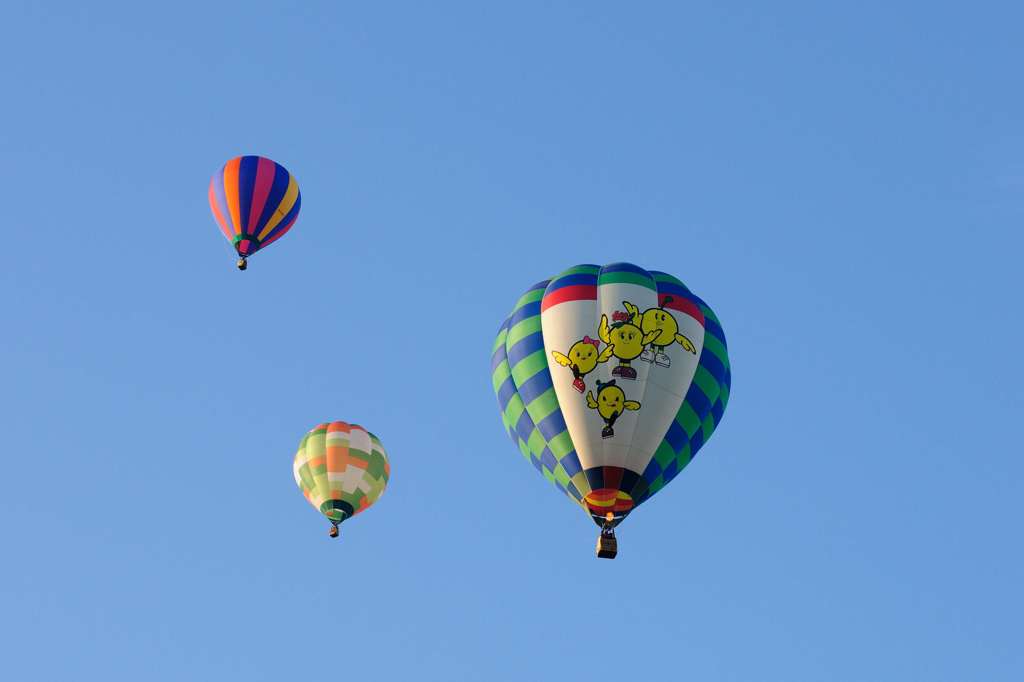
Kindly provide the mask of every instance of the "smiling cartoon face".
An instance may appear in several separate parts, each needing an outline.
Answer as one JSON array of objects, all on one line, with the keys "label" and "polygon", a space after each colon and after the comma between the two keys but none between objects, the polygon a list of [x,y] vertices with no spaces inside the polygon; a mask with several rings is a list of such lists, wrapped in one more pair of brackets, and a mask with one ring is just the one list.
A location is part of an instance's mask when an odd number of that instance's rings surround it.
[{"label": "smiling cartoon face", "polygon": [[610,343],[614,349],[614,355],[623,360],[631,360],[637,357],[642,353],[644,345],[643,340],[643,333],[640,328],[630,323],[626,323],[610,329]]},{"label": "smiling cartoon face", "polygon": [[641,328],[644,334],[657,331],[658,335],[652,340],[653,344],[659,346],[667,346],[673,343],[678,332],[678,324],[674,317],[663,309],[659,308],[651,308],[643,313],[641,324]]},{"label": "smiling cartoon face", "polygon": [[599,390],[598,397],[598,405],[597,410],[601,417],[607,420],[616,415],[621,414],[624,408],[625,400],[625,395],[623,390],[617,386],[613,385],[607,385]]},{"label": "smiling cartoon face", "polygon": [[568,356],[582,374],[588,374],[597,366],[599,354],[595,344],[582,340],[575,343],[568,352]]}]

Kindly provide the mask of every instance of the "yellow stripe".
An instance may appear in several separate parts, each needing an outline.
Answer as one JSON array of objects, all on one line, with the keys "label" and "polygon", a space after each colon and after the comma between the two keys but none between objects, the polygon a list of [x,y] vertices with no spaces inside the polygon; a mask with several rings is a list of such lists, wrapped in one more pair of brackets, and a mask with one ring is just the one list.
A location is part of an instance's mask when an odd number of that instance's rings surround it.
[{"label": "yellow stripe", "polygon": [[256,237],[262,241],[281,221],[290,211],[296,202],[299,192],[297,182],[293,175],[289,180],[289,184],[285,194],[278,206],[274,214],[263,229]]}]

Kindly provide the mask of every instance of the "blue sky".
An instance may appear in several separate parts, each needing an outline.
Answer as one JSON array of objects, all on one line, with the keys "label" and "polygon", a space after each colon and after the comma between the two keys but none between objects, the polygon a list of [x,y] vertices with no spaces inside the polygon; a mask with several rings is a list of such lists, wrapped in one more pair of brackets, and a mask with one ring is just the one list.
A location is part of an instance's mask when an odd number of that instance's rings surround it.
[{"label": "blue sky", "polygon": [[[0,132],[4,212],[0,405],[6,462],[0,517],[7,550],[0,566],[0,672],[10,680],[350,679],[511,680],[592,677],[725,680],[1020,680],[1021,545],[1022,320],[1020,298],[1024,174],[1023,11],[1017,3],[731,3],[169,3],[13,3],[5,8]],[[503,431],[489,383],[489,352],[495,331],[523,289],[573,264],[624,260],[676,274],[716,309],[729,339],[734,391],[721,427],[687,470],[621,526],[619,559],[594,559],[595,526],[525,463]],[[304,431],[326,419],[357,421],[379,434],[391,455],[394,476],[385,497],[333,542],[292,481],[291,458]],[[299,178],[303,210],[294,230],[239,273],[206,205],[208,177],[228,158],[248,152],[274,157]]]}]

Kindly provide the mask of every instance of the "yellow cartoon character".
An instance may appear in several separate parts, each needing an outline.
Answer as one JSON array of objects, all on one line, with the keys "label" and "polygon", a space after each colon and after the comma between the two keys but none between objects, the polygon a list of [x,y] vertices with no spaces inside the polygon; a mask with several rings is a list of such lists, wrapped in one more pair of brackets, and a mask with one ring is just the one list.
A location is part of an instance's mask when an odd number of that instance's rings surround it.
[{"label": "yellow cartoon character", "polygon": [[[636,380],[636,370],[630,365],[631,361],[640,356],[647,344],[658,334],[657,330],[645,335],[639,327],[640,315],[636,312],[623,313],[616,310],[613,314],[613,323],[609,325],[607,316],[603,314],[600,321],[599,334],[601,340],[608,344],[607,352],[610,347],[612,355],[619,359],[619,365],[613,369],[612,375],[625,379]],[[634,305],[632,311],[637,311]]]},{"label": "yellow cartoon character", "polygon": [[614,437],[614,423],[625,410],[637,411],[642,407],[639,402],[625,399],[624,391],[616,385],[615,379],[605,383],[597,380],[598,391],[596,400],[591,391],[587,392],[586,400],[589,408],[596,409],[606,425],[602,431],[602,438]]},{"label": "yellow cartoon character", "polygon": [[665,296],[661,306],[649,309],[640,314],[636,305],[623,301],[624,305],[634,319],[640,317],[640,327],[645,336],[645,341],[649,334],[656,333],[652,340],[647,341],[650,345],[641,354],[640,359],[647,362],[654,362],[661,367],[670,367],[671,361],[665,351],[667,347],[676,342],[693,355],[697,352],[691,340],[678,332],[678,324],[672,314],[665,310],[664,306],[673,301],[672,296]]},{"label": "yellow cartoon character", "polygon": [[567,354],[563,354],[557,351],[552,351],[552,355],[557,363],[571,369],[574,377],[573,386],[581,395],[586,389],[584,377],[595,369],[598,363],[607,361],[611,355],[611,351],[607,347],[604,353],[598,353],[599,341],[586,335],[582,340],[578,341],[571,346]]}]

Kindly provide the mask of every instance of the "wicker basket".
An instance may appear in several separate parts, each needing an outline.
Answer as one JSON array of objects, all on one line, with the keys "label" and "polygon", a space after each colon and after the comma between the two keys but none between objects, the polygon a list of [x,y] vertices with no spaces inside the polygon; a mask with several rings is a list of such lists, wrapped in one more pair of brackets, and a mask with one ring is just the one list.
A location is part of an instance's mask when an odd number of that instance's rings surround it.
[{"label": "wicker basket", "polygon": [[603,533],[598,537],[597,548],[597,557],[611,559],[615,558],[617,554],[617,538],[613,535]]}]

